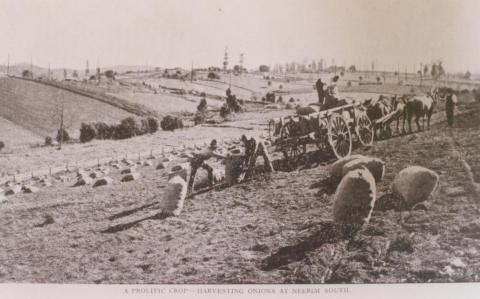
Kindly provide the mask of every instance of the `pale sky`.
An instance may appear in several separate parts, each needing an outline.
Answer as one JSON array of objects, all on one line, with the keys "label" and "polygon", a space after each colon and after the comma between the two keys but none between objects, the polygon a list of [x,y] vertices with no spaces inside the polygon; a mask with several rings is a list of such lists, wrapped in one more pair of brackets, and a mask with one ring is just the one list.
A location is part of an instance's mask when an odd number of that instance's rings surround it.
[{"label": "pale sky", "polygon": [[337,65],[355,64],[361,68],[376,60],[376,69],[408,69],[419,68],[419,64],[442,58],[446,71],[480,71],[480,1],[474,0],[182,0],[0,0],[0,64],[6,64],[9,53],[11,63],[34,61],[34,65],[58,67],[84,68],[87,59],[94,68],[98,58],[101,66],[116,65],[145,65],[167,67],[178,66],[189,67],[193,60],[195,66],[221,65],[225,46],[229,48],[230,65],[238,63],[240,53],[245,53],[244,66],[255,69],[260,64],[310,61],[324,58],[329,65],[334,58]]}]

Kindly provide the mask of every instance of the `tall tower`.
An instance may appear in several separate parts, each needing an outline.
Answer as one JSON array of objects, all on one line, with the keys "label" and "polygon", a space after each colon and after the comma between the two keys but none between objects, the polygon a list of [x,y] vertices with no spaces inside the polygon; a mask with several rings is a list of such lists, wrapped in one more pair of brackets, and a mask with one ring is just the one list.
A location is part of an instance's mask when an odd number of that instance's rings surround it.
[{"label": "tall tower", "polygon": [[240,68],[240,72],[243,72],[243,67],[244,57],[244,53],[241,53],[240,56],[239,64]]},{"label": "tall tower", "polygon": [[88,77],[89,77],[89,62],[87,59],[86,63],[85,76]]},{"label": "tall tower", "polygon": [[224,59],[223,64],[223,69],[226,73],[228,66],[228,47],[225,47]]}]

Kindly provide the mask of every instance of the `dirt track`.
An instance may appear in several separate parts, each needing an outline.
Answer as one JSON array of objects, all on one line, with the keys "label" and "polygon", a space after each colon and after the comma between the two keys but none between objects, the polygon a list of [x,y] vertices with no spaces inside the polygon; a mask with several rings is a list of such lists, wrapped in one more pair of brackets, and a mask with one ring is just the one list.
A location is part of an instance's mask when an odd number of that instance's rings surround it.
[{"label": "dirt track", "polygon": [[[393,138],[389,140],[376,142],[374,146],[357,152],[381,158],[387,163],[386,179],[376,187],[379,195],[386,193],[395,174],[406,166],[415,164],[430,168],[440,174],[440,186],[430,200],[429,210],[374,212],[371,222],[353,242],[319,245],[325,241],[320,233],[328,230],[333,197],[318,183],[327,178],[326,165],[288,172],[280,172],[229,188],[199,195],[188,201],[179,218],[152,219],[139,222],[130,228],[113,233],[100,232],[118,224],[126,224],[158,212],[147,207],[130,215],[109,220],[112,216],[159,200],[166,182],[165,172],[148,167],[139,167],[143,177],[137,182],[120,183],[118,171],[111,174],[115,181],[113,185],[94,189],[90,187],[70,187],[74,182],[58,183],[35,194],[16,195],[9,202],[1,204],[0,217],[0,282],[105,283],[269,283],[418,282],[480,281],[480,228],[478,198],[468,192],[467,175],[452,145],[461,152],[472,168],[476,181],[480,179],[479,103],[467,103],[458,108],[462,113],[455,128],[446,130],[443,113],[435,115],[436,122],[429,131]],[[296,250],[283,249],[280,259],[267,259],[288,245]],[[266,266],[265,261],[276,261]]]}]

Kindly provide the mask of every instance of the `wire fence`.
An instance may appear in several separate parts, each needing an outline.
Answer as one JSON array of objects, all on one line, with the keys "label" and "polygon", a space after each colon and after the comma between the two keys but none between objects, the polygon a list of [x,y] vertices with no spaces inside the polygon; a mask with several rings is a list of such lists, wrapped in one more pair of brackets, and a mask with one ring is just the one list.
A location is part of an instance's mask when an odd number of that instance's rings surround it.
[{"label": "wire fence", "polygon": [[[93,168],[120,162],[124,159],[134,162],[149,159],[155,159],[160,157],[164,157],[168,155],[174,156],[178,156],[181,154],[196,151],[206,147],[210,144],[206,142],[198,143],[185,144],[178,146],[165,146],[161,149],[150,149],[149,151],[135,152],[126,152],[123,154],[113,154],[86,160],[76,159],[68,159],[61,162],[50,165],[47,167],[37,168],[14,174],[2,173],[0,177],[0,184],[4,184],[8,182],[20,183],[38,177],[50,176],[66,172],[76,172],[80,169]],[[232,145],[241,141],[239,138],[229,138],[217,140],[219,146]],[[177,157],[178,159],[182,159],[181,157]]]}]

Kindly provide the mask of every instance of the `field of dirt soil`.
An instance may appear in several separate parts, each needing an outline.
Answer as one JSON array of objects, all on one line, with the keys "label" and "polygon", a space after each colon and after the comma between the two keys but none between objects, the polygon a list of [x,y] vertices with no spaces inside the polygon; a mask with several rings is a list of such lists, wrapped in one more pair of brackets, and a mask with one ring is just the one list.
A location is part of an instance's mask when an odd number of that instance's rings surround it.
[{"label": "field of dirt soil", "polygon": [[[420,165],[436,171],[440,176],[440,183],[424,210],[402,211],[375,211],[369,224],[350,242],[330,243],[333,196],[334,188],[327,184],[329,158],[313,160],[291,172],[277,171],[270,175],[257,174],[256,179],[223,189],[217,189],[188,198],[179,217],[159,217],[154,204],[160,200],[167,181],[167,170],[155,170],[159,157],[153,160],[153,166],[139,166],[140,180],[120,183],[120,169],[110,168],[113,184],[94,188],[87,186],[73,187],[75,173],[64,173],[61,179],[33,194],[10,195],[0,206],[0,282],[71,283],[324,283],[451,282],[480,281],[480,212],[478,196],[470,191],[470,179],[462,159],[470,165],[474,180],[480,182],[480,104],[461,97],[455,127],[447,130],[442,101],[438,104],[431,130],[374,142],[374,146],[358,149],[354,152],[382,158],[386,163],[386,177],[377,186],[378,197],[386,193],[396,173],[410,165]],[[240,119],[245,124],[260,122],[260,117]],[[193,139],[204,129],[191,132]],[[103,145],[94,145],[97,150]]]}]

